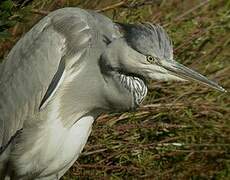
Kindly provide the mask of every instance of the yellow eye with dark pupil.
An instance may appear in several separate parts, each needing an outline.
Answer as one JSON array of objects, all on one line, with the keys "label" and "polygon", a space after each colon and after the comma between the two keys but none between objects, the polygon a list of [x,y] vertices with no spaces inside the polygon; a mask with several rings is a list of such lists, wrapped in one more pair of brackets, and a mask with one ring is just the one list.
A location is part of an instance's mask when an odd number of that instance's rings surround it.
[{"label": "yellow eye with dark pupil", "polygon": [[155,62],[155,58],[151,56],[147,56],[147,61],[150,63],[154,63]]}]

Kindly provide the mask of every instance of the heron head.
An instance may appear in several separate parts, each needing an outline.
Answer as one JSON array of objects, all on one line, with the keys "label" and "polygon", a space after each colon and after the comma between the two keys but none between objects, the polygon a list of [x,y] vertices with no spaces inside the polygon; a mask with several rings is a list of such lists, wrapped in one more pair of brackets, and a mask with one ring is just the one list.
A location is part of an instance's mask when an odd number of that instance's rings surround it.
[{"label": "heron head", "polygon": [[199,73],[192,70],[177,62],[173,58],[173,50],[171,41],[167,34],[161,26],[157,25],[153,25],[149,23],[136,25],[132,24],[121,24],[117,24],[123,36],[123,40],[126,45],[120,45],[120,51],[119,55],[120,63],[129,72],[145,78],[149,78],[155,80],[164,80],[162,81],[177,80],[181,81],[188,80],[194,80],[211,87],[220,91],[225,92],[226,90],[214,82]]}]

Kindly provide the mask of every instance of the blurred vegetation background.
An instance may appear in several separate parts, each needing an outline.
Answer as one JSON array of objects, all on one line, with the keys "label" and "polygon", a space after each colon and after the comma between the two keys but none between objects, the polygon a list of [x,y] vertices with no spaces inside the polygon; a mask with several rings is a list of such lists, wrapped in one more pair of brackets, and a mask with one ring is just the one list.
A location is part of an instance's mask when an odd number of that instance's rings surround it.
[{"label": "blurred vegetation background", "polygon": [[[82,155],[62,180],[71,179],[205,179],[230,179],[230,104],[229,93],[221,93],[195,83],[187,82],[172,82],[168,83],[152,81],[149,85],[149,93],[144,103],[137,111],[120,114],[104,114],[95,122],[92,133]],[[34,24],[51,11],[60,8],[70,6],[96,10],[119,22],[131,23],[147,21],[163,25],[173,40],[175,59],[184,64],[206,75],[210,78],[218,82],[229,91],[230,85],[230,0],[122,0],[2,0],[0,4],[0,62],[7,55],[11,48]]]}]

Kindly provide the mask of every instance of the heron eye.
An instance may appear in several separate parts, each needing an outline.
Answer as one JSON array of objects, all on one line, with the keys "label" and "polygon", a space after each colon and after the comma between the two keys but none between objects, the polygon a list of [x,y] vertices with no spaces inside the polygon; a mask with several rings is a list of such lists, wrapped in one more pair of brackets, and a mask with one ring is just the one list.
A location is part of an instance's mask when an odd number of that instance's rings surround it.
[{"label": "heron eye", "polygon": [[148,62],[151,63],[155,63],[156,60],[157,59],[152,56],[148,56],[146,57]]}]

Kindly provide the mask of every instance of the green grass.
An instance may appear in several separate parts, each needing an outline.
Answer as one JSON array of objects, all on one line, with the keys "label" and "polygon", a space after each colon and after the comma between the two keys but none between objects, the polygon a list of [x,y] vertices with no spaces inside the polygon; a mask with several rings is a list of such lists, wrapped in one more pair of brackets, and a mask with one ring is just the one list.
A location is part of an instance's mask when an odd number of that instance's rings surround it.
[{"label": "green grass", "polygon": [[[192,82],[180,83],[176,82],[166,83],[151,81],[149,85],[149,93],[142,107],[132,113],[103,115],[95,122],[92,133],[82,155],[74,165],[66,174],[63,179],[181,179],[230,179],[230,104],[229,93],[221,93]],[[213,0],[198,7],[201,1],[197,0],[180,0],[162,1],[158,0],[150,5],[142,5],[135,8],[129,7],[116,7],[103,13],[116,21],[127,22],[149,21],[163,25],[172,38],[175,51],[175,59],[184,64],[202,73],[221,84],[228,90],[230,89],[230,1],[224,0],[217,1]],[[32,9],[47,11],[67,6],[75,6],[94,9],[99,9],[118,2],[110,0],[84,1],[65,0],[61,1],[35,0],[23,7],[12,5],[4,10],[6,25],[0,27],[1,32],[0,36],[1,60],[12,46],[42,15],[35,14]],[[142,1],[129,0],[128,4],[132,6]],[[147,104],[153,105],[147,108]]]}]

